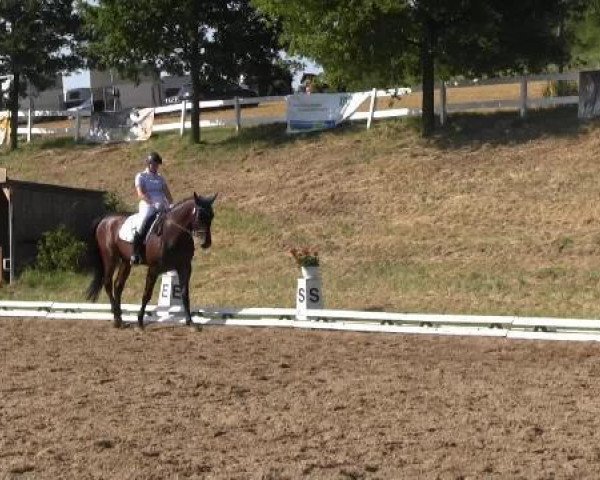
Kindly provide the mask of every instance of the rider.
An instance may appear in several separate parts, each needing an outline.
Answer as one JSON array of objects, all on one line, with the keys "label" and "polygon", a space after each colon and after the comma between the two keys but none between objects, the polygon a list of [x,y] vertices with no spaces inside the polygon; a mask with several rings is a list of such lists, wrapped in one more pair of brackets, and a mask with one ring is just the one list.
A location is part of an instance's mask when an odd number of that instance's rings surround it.
[{"label": "rider", "polygon": [[133,252],[131,259],[131,264],[139,264],[141,261],[141,255],[144,241],[149,225],[150,218],[157,212],[166,211],[173,202],[173,199],[166,181],[163,176],[158,173],[159,165],[162,165],[162,157],[156,152],[152,152],[145,158],[146,169],[136,175],[135,180],[136,193],[139,198],[139,214],[142,219],[139,231],[135,233],[133,244]]}]

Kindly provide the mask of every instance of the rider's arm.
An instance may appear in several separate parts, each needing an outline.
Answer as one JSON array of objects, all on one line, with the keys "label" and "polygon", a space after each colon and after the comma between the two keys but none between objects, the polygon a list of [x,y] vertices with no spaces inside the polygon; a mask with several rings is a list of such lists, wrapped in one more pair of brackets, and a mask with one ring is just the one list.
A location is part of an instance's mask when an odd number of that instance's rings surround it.
[{"label": "rider's arm", "polygon": [[135,178],[134,183],[136,190],[137,195],[139,199],[144,201],[148,204],[152,204],[150,197],[146,194],[142,173],[138,173]]},{"label": "rider's arm", "polygon": [[165,181],[164,188],[164,193],[166,197],[169,204],[173,204],[173,198],[168,186]]}]

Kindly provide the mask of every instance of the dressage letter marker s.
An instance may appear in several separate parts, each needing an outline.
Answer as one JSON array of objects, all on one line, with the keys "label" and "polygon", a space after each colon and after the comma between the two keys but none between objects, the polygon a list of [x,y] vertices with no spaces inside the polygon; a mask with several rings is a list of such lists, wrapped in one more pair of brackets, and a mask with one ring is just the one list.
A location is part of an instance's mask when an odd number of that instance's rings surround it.
[{"label": "dressage letter marker s", "polygon": [[297,282],[296,307],[297,312],[296,316],[298,320],[307,320],[307,310],[312,309],[323,309],[323,297],[320,277],[312,277],[310,278],[299,278]]}]

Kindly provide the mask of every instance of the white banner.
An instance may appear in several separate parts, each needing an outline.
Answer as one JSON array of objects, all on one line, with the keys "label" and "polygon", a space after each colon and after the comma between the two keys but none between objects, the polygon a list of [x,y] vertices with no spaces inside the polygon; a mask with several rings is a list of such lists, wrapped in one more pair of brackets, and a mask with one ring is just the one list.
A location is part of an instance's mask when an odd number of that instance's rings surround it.
[{"label": "white banner", "polygon": [[105,143],[127,141],[142,141],[146,140],[151,136],[154,117],[154,108],[146,108],[144,109],[129,109],[118,112],[103,112],[93,113],[90,120],[90,129],[87,137],[88,141],[96,143]]},{"label": "white banner", "polygon": [[10,135],[10,118],[7,113],[2,112],[0,115],[0,145],[6,144],[4,143],[7,142]]},{"label": "white banner", "polygon": [[365,100],[370,96],[372,92],[357,92],[353,93],[332,93],[298,94],[287,96],[287,133],[297,133],[321,130],[335,127],[352,115]]}]

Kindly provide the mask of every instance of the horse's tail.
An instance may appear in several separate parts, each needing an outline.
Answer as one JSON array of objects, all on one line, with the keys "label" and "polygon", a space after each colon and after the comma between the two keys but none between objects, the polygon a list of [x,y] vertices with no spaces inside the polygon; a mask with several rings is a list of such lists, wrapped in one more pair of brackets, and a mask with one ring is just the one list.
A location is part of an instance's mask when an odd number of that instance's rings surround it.
[{"label": "horse's tail", "polygon": [[86,292],[86,298],[94,303],[98,298],[99,294],[103,284],[104,276],[104,269],[99,246],[97,239],[96,232],[99,225],[103,218],[99,218],[92,223],[91,234],[89,241],[89,253],[90,265],[93,271],[93,278]]}]

